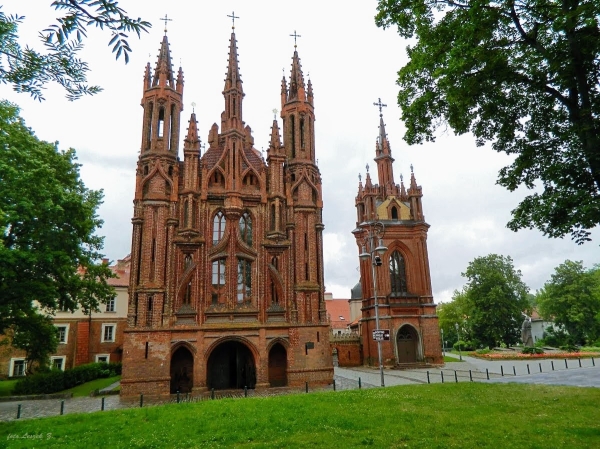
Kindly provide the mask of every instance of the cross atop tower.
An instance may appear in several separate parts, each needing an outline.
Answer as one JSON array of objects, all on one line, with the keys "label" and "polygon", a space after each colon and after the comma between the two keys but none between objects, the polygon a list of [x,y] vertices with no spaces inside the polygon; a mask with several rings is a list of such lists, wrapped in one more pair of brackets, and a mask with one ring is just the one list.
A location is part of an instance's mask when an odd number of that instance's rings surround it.
[{"label": "cross atop tower", "polygon": [[380,98],[378,98],[378,102],[375,103],[375,102],[372,104],[379,107],[380,117],[382,117],[382,109],[383,107],[387,107],[387,105],[382,103]]},{"label": "cross atop tower", "polygon": [[227,15],[228,18],[229,16],[232,20],[232,29],[235,29],[235,20],[236,18],[239,19],[239,17],[234,15],[236,14],[234,12],[233,10],[231,15]]},{"label": "cross atop tower", "polygon": [[164,31],[166,35],[167,32],[167,23],[168,21],[172,21],[172,19],[169,19],[166,13],[165,16],[165,17],[161,19],[158,19],[165,22],[165,26]]},{"label": "cross atop tower", "polygon": [[297,30],[294,30],[294,34],[290,34],[290,37],[294,37],[294,47],[296,50],[297,46],[297,38],[302,36],[300,35],[298,35],[296,31]]}]

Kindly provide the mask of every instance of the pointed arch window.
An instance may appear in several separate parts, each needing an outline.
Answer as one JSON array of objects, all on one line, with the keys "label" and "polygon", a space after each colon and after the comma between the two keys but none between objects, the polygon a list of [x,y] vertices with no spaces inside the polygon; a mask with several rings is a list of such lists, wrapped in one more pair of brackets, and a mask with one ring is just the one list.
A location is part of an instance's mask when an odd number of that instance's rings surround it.
[{"label": "pointed arch window", "polygon": [[187,198],[184,202],[184,203],[183,217],[184,227],[187,228],[189,224],[188,216],[189,212],[189,203]]},{"label": "pointed arch window", "polygon": [[239,222],[240,234],[242,239],[247,245],[252,246],[252,222],[250,214],[246,212],[242,216]]},{"label": "pointed arch window", "polygon": [[186,289],[186,291],[184,299],[184,304],[189,304],[191,303],[192,287],[192,282],[190,281],[187,286]]},{"label": "pointed arch window", "polygon": [[275,204],[272,204],[270,208],[271,212],[270,217],[270,225],[272,231],[276,230],[276,208]]},{"label": "pointed arch window", "polygon": [[226,258],[223,258],[212,261],[212,283],[213,287],[224,286],[226,281],[225,271],[226,267]]},{"label": "pointed arch window", "polygon": [[243,259],[239,259],[238,262],[237,285],[237,302],[242,303],[250,300],[251,296],[251,288],[252,284],[251,273],[251,262],[247,260]]},{"label": "pointed arch window", "polygon": [[172,151],[176,150],[177,142],[177,135],[174,131],[177,127],[176,119],[177,121],[176,112],[176,108],[174,104],[172,104],[170,109],[169,120],[169,146],[168,151]]},{"label": "pointed arch window", "polygon": [[145,149],[148,150],[150,149],[152,137],[153,119],[152,117],[153,113],[153,103],[151,102],[147,105],[146,114],[147,133],[145,137]]},{"label": "pointed arch window", "polygon": [[212,289],[211,294],[212,300],[212,304],[216,305],[223,302],[225,298],[224,292],[225,294],[226,272],[226,258],[223,258],[212,261]]},{"label": "pointed arch window", "polygon": [[279,297],[277,289],[275,284],[273,280],[270,281],[271,297],[271,304],[279,304]]},{"label": "pointed arch window", "polygon": [[159,138],[162,138],[164,133],[165,112],[164,106],[159,109],[158,125],[157,129]]},{"label": "pointed arch window", "polygon": [[405,266],[405,261],[403,257],[399,251],[394,251],[390,258],[390,272],[391,292],[392,296],[399,296],[407,293],[406,271]]},{"label": "pointed arch window", "polygon": [[394,220],[398,220],[398,211],[396,207],[394,205],[391,209],[391,218]]},{"label": "pointed arch window", "polygon": [[217,244],[223,237],[225,230],[226,223],[226,219],[223,213],[220,211],[214,216],[213,227],[213,244]]},{"label": "pointed arch window", "polygon": [[295,121],[295,117],[292,115],[290,118],[291,130],[290,134],[291,140],[291,157],[294,158],[296,157],[296,138],[295,134],[296,132]]}]

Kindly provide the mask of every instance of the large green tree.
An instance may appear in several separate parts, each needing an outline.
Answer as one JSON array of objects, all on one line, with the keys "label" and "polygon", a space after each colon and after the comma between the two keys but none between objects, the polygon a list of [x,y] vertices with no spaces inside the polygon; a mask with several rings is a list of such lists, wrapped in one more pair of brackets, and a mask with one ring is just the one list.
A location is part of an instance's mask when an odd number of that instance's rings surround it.
[{"label": "large green tree", "polygon": [[589,230],[600,223],[600,1],[593,0],[379,0],[376,24],[382,27],[397,26],[400,35],[417,43],[406,48],[410,60],[399,72],[398,82],[400,89],[398,101],[407,130],[405,140],[411,144],[434,140],[436,127],[447,123],[457,134],[471,132],[480,146],[490,141],[493,149],[513,156],[513,163],[499,171],[498,183],[513,192],[521,185],[534,190],[512,211],[513,217],[508,224],[509,229],[538,228],[547,236],[560,237],[570,234],[579,244],[589,240]]},{"label": "large green tree", "polygon": [[[462,341],[469,341],[471,337],[468,325],[469,324],[467,319],[470,313],[467,300],[467,295],[465,290],[460,291],[455,290],[452,297],[452,301],[447,303],[440,303],[437,308],[436,312],[438,317],[439,327],[443,331],[444,339],[449,344],[445,347],[450,347],[459,340],[459,336]],[[458,333],[456,328],[458,323]]]},{"label": "large green tree", "polygon": [[18,25],[25,19],[17,14],[6,14],[0,10],[0,82],[12,84],[15,91],[28,93],[39,100],[43,99],[43,89],[47,83],[55,82],[61,85],[67,92],[67,98],[73,100],[87,94],[96,94],[102,89],[98,86],[87,86],[88,66],[86,62],[78,58],[77,54],[83,47],[88,27],[93,26],[108,30],[111,36],[109,43],[118,60],[122,56],[127,64],[131,50],[128,41],[128,33],[134,32],[139,36],[142,31],[147,31],[151,24],[139,18],[135,19],[128,16],[125,10],[119,7],[117,0],[55,0],[50,5],[61,14],[56,21],[39,33],[39,37],[45,48],[42,52],[28,46],[23,47],[19,42]]},{"label": "large green tree", "polygon": [[588,270],[584,268],[582,262],[567,260],[556,268],[551,278],[537,294],[537,298],[540,314],[546,319],[553,322],[568,332],[567,339],[573,344],[594,343],[600,336],[600,265]]},{"label": "large green tree", "polygon": [[466,326],[473,341],[484,346],[494,347],[500,343],[511,345],[520,341],[520,330],[523,319],[522,313],[530,309],[530,304],[528,300],[528,288],[521,278],[521,271],[515,269],[512,258],[495,254],[491,254],[487,256],[475,258],[468,266],[463,276],[467,278],[467,283],[464,289],[465,301]]},{"label": "large green tree", "polygon": [[[72,311],[81,306],[88,310],[97,310],[99,305],[115,295],[107,281],[113,275],[107,265],[101,262],[103,241],[96,233],[102,222],[96,212],[102,200],[102,192],[87,189],[81,180],[74,150],[60,151],[56,145],[38,139],[19,116],[17,107],[5,101],[0,101],[0,334],[10,330],[14,335],[43,335],[50,322],[45,317],[59,308]],[[19,347],[28,350],[27,339],[18,338],[13,342]],[[35,355],[43,365],[45,356]]]}]

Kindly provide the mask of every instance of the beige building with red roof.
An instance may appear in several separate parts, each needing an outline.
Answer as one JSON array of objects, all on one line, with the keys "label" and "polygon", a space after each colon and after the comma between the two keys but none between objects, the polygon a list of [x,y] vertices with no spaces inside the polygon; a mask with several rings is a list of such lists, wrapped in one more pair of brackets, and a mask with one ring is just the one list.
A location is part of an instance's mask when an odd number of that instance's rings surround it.
[{"label": "beige building with red roof", "polygon": [[[128,297],[128,289],[130,269],[130,256],[128,255],[109,268],[118,276],[107,281],[115,288],[115,296],[105,304],[101,304],[99,311],[86,316],[80,309],[74,312],[66,311],[56,311],[54,323],[58,331],[59,342],[56,353],[51,355],[51,366],[63,370],[87,363],[104,361],[109,362],[121,362],[123,331],[126,325]],[[26,371],[26,363],[23,351],[17,350],[8,345],[0,345],[0,378],[24,376]]]},{"label": "beige building with red roof", "polygon": [[350,329],[349,326],[351,322],[350,315],[350,305],[348,299],[334,299],[332,294],[325,292],[325,303],[327,314],[330,324],[332,333],[335,335],[350,333]]}]

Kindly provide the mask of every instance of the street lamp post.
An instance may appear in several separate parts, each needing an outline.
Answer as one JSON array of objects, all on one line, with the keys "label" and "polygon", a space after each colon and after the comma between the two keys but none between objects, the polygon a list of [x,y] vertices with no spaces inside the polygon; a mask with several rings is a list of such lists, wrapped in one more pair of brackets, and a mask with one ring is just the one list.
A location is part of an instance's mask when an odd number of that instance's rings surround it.
[{"label": "street lamp post", "polygon": [[444,337],[444,333],[443,329],[439,329],[441,330],[442,347],[443,353],[444,358],[445,356],[445,352]]},{"label": "street lamp post", "polygon": [[459,326],[459,324],[457,323],[455,323],[455,328],[457,333],[459,352],[459,357],[462,362],[462,356],[460,339]]},{"label": "street lamp post", "polygon": [[[379,330],[379,308],[377,292],[377,280],[375,267],[382,265],[381,255],[385,253],[388,248],[384,246],[382,239],[384,231],[384,225],[379,222],[369,223],[366,236],[364,238],[365,243],[362,247],[362,251],[359,257],[363,260],[371,260],[374,297],[374,301],[376,324],[376,329]],[[381,340],[377,339],[379,369],[381,380],[381,387],[385,386],[383,366]],[[375,241],[376,237],[378,241],[377,247],[375,247]]]}]

